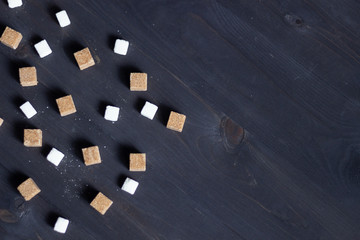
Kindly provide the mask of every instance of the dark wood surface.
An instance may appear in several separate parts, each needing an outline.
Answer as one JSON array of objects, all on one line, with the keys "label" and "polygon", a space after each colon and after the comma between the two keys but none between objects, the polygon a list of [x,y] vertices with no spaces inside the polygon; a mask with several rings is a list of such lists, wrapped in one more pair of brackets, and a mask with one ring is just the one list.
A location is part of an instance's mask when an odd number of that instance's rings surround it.
[{"label": "dark wood surface", "polygon": [[[355,0],[309,0],[240,1],[218,0],[184,1],[120,0],[95,1],[25,0],[22,8],[8,9],[6,1],[0,1],[0,27],[11,26],[25,36],[17,51],[0,45],[1,86],[0,91],[0,116],[6,121],[0,129],[0,240],[24,239],[37,240],[54,239],[260,239],[360,239],[360,86],[359,82],[360,70],[360,3]],[[21,87],[18,80],[18,68],[35,65],[38,70],[39,86],[27,88]],[[132,70],[146,72],[149,76],[148,92],[129,92],[129,74]],[[29,202],[23,200],[16,188],[26,177],[32,177],[41,189],[41,193]],[[23,128],[43,129],[44,145],[41,149],[23,147]],[[88,46],[97,62],[95,66],[83,71],[79,71],[72,53]],[[148,165],[145,173],[128,172],[128,156],[130,152],[147,152]],[[73,95],[78,113],[61,118],[54,100],[66,94]],[[103,161],[100,165],[85,167],[80,148],[98,144]],[[171,109],[187,115],[187,120],[182,134],[169,130],[164,127]],[[88,205],[99,190],[115,202],[103,217]],[[53,145],[67,155],[58,168],[46,161],[45,156]],[[138,114],[146,100],[158,104],[159,110],[153,122]],[[120,120],[114,124],[102,119],[107,103],[121,107]],[[33,44],[44,38],[49,42],[54,54],[42,59],[36,54]],[[112,50],[116,38],[123,38],[131,42],[127,56],[115,55]],[[52,227],[58,215],[68,218],[71,222],[65,235],[54,232]],[[141,183],[134,196],[120,190],[125,177],[130,177]],[[54,14],[61,9],[66,9],[73,23],[68,27],[60,29]],[[17,108],[28,99],[39,112],[29,121]]]}]

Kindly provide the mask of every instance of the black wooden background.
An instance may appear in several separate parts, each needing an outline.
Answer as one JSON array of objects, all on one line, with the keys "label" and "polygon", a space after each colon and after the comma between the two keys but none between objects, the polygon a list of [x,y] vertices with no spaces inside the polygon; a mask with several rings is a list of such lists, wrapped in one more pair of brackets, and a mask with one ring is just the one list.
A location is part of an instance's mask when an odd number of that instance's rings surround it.
[{"label": "black wooden background", "polygon": [[[0,116],[6,121],[0,129],[0,240],[25,239],[87,239],[250,239],[360,239],[360,67],[360,3],[355,0],[200,0],[196,1],[112,0],[64,0],[25,0],[22,7],[11,10],[4,0],[0,3],[0,31],[9,26],[21,32],[25,37],[16,51],[0,45]],[[43,129],[44,145],[41,149],[23,147],[23,129],[33,127]],[[32,177],[41,189],[41,193],[29,202],[23,200],[15,188],[27,177]],[[39,84],[35,87],[22,88],[18,80],[18,67],[37,66]],[[149,77],[148,92],[129,92],[129,73],[133,71],[147,72]],[[148,165],[145,173],[128,172],[128,156],[130,152],[147,152]],[[95,66],[83,71],[78,69],[72,53],[89,46],[96,62]],[[99,145],[103,162],[99,165],[87,167],[82,162],[81,147]],[[73,95],[78,113],[60,118],[55,99],[66,94]],[[103,217],[88,205],[99,190],[115,202]],[[188,115],[182,134],[165,128],[170,109]],[[159,110],[153,122],[138,114],[146,100],[159,105]],[[67,155],[58,168],[46,161],[46,155],[53,145]],[[106,104],[118,105],[121,109],[119,122],[112,123],[103,119]],[[41,60],[32,45],[42,39],[46,39],[54,52]],[[112,50],[116,38],[123,38],[131,42],[127,56],[115,55]],[[52,228],[58,214],[71,220],[66,235],[54,232]],[[120,190],[125,177],[130,177],[141,182],[134,196]],[[39,113],[28,121],[18,107],[28,99]],[[67,28],[60,28],[54,14],[61,9],[66,9],[72,22]]]}]

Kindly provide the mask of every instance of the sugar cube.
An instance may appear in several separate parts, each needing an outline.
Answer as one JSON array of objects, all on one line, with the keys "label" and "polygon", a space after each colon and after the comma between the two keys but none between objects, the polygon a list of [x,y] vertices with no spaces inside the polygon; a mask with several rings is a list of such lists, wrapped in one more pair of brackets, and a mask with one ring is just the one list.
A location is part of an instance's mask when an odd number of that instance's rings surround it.
[{"label": "sugar cube", "polygon": [[104,215],[113,203],[113,201],[112,201],[103,194],[100,191],[97,195],[90,204],[90,205],[100,213],[103,215]]},{"label": "sugar cube", "polygon": [[42,145],[42,130],[40,129],[24,129],[24,146],[29,147],[41,147]]},{"label": "sugar cube", "polygon": [[144,153],[130,153],[129,161],[130,159],[129,166],[129,170],[132,171],[146,171],[146,154]]},{"label": "sugar cube", "polygon": [[0,125],[1,127],[4,121],[1,117],[0,119]]},{"label": "sugar cube", "polygon": [[125,40],[119,39],[118,39],[115,41],[114,52],[121,55],[126,55],[128,50],[129,44],[129,42]]},{"label": "sugar cube", "polygon": [[0,42],[9,47],[13,49],[16,49],[19,45],[23,37],[22,38],[22,34],[14,30],[9,27],[6,27],[0,39]]},{"label": "sugar cube", "polygon": [[132,179],[128,178],[127,177],[121,189],[124,191],[125,191],[133,195],[135,192],[139,184],[138,182]]},{"label": "sugar cube", "polygon": [[58,166],[60,162],[61,162],[65,155],[61,152],[55,148],[52,148],[52,149],[47,156],[47,160],[52,163],[56,166]]},{"label": "sugar cube", "polygon": [[70,23],[71,23],[66,11],[64,10],[61,11],[57,13],[56,12],[56,16],[60,26],[63,27],[70,25]]},{"label": "sugar cube", "polygon": [[13,8],[22,6],[23,2],[22,4],[22,0],[7,0],[8,2],[8,4],[9,8]]},{"label": "sugar cube", "polygon": [[186,116],[182,114],[181,114],[171,111],[167,125],[167,128],[175,131],[182,132],[183,128],[186,118]]},{"label": "sugar cube", "polygon": [[69,220],[61,217],[58,217],[57,221],[56,222],[54,227],[54,231],[61,233],[65,233],[67,229],[69,222]]},{"label": "sugar cube", "polygon": [[46,40],[43,40],[38,43],[34,45],[34,46],[40,57],[41,58],[43,58],[51,54],[52,52],[52,51]]},{"label": "sugar cube", "polygon": [[141,115],[142,115],[147,118],[151,120],[153,120],[154,117],[158,109],[159,108],[155,105],[147,101],[146,102],[141,111]]},{"label": "sugar cube", "polygon": [[26,102],[20,106],[20,108],[25,115],[28,119],[32,118],[37,112],[28,100],[27,102]]},{"label": "sugar cube", "polygon": [[86,48],[82,50],[74,53],[74,56],[77,62],[80,69],[81,70],[87,69],[88,68],[94,65],[95,65],[95,63],[90,51],[89,48]]},{"label": "sugar cube", "polygon": [[35,67],[22,67],[24,68],[19,68],[19,72],[20,84],[24,87],[30,86],[34,86],[38,84],[37,78],[37,74],[36,69]]},{"label": "sugar cube", "polygon": [[118,119],[120,109],[118,107],[112,106],[107,106],[105,112],[104,118],[107,120],[112,121],[117,121]]},{"label": "sugar cube", "polygon": [[71,95],[68,95],[57,99],[56,100],[60,114],[62,117],[65,116],[75,113],[77,111],[72,97]]},{"label": "sugar cube", "polygon": [[39,193],[41,192],[41,191],[34,181],[30,178],[28,178],[28,179],[19,185],[18,188],[17,188],[21,195],[24,197],[25,201],[29,201],[30,200],[34,197]]},{"label": "sugar cube", "polygon": [[147,73],[131,73],[130,76],[130,90],[133,91],[147,91]]},{"label": "sugar cube", "polygon": [[98,146],[91,146],[93,147],[83,148],[82,151],[85,165],[87,166],[101,163],[101,158]]}]

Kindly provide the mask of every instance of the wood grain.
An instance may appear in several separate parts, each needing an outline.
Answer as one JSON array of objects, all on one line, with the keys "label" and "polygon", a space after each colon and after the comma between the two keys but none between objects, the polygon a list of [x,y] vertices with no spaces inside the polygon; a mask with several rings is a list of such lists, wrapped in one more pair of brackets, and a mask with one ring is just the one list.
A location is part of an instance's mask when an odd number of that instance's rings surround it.
[{"label": "wood grain", "polygon": [[[242,1],[214,0],[188,1],[131,0],[91,1],[25,1],[21,8],[9,9],[5,0],[0,2],[0,30],[8,26],[22,33],[24,37],[17,51],[0,45],[1,88],[0,93],[0,115],[5,121],[0,130],[0,239],[200,239],[360,239],[358,224],[360,220],[360,124],[360,86],[358,82],[360,57],[359,4],[356,0]],[[40,149],[24,148],[22,140],[23,128],[42,128],[44,146]],[[33,178],[42,192],[28,203],[23,200],[15,188],[28,177]],[[36,66],[39,86],[22,88],[18,79],[18,67]],[[148,92],[132,92],[128,89],[130,72],[144,72],[148,74]],[[87,167],[83,164],[81,149],[93,145],[99,146],[102,159],[102,164]],[[147,154],[147,172],[129,172],[128,160],[130,152],[142,152]],[[104,217],[92,209],[89,204],[100,190],[114,202]],[[83,71],[78,69],[73,53],[89,46],[96,65]],[[77,108],[77,113],[61,118],[55,100],[71,93]],[[187,115],[183,133],[178,133],[165,128],[171,110]],[[139,114],[145,100],[160,106],[153,122]],[[41,60],[32,45],[46,38],[54,53]],[[116,37],[130,41],[129,55],[123,57],[112,52]],[[54,146],[67,156],[57,168],[46,160],[46,155]],[[28,99],[39,112],[33,119],[27,120],[17,107]],[[71,219],[66,235],[57,234],[52,229],[58,215]],[[103,119],[106,104],[120,107],[119,122],[112,123]],[[141,183],[134,196],[121,191],[121,186],[126,177],[130,177]],[[61,9],[66,9],[72,25],[60,29],[54,14]]]}]

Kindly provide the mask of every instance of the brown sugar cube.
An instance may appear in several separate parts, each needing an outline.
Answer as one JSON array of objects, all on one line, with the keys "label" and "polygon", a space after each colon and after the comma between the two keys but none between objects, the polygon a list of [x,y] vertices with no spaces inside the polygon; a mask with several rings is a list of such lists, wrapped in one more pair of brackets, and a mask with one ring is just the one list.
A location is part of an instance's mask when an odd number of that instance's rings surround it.
[{"label": "brown sugar cube", "polygon": [[1,127],[4,121],[1,117],[0,119],[0,125]]},{"label": "brown sugar cube", "polygon": [[171,111],[168,122],[167,123],[167,128],[175,131],[182,132],[183,128],[186,118],[186,116],[182,114],[181,114]]},{"label": "brown sugar cube", "polygon": [[34,86],[38,84],[37,78],[37,74],[36,69],[35,67],[22,67],[24,68],[19,68],[19,72],[20,84],[24,87],[30,86]]},{"label": "brown sugar cube", "polygon": [[83,148],[82,151],[85,165],[87,166],[101,163],[101,159],[99,150],[98,146],[91,146],[93,147]]},{"label": "brown sugar cube", "polygon": [[5,45],[13,49],[16,49],[21,41],[22,39],[22,34],[8,27],[6,27],[0,39],[0,43],[1,42]]},{"label": "brown sugar cube", "polygon": [[27,201],[31,200],[31,199],[39,193],[41,192],[41,191],[34,181],[30,178],[27,179],[27,180],[20,184],[17,188],[20,193],[24,198]]},{"label": "brown sugar cube", "polygon": [[112,201],[103,194],[100,191],[95,198],[93,200],[90,205],[100,213],[101,213],[103,216],[110,207],[113,203],[113,201]]},{"label": "brown sugar cube", "polygon": [[130,153],[130,157],[129,168],[130,171],[146,171],[146,154],[144,153]]},{"label": "brown sugar cube", "polygon": [[145,73],[131,73],[130,76],[130,90],[133,91],[147,91],[147,74]]},{"label": "brown sugar cube", "polygon": [[76,112],[76,108],[71,95],[69,95],[56,99],[56,100],[59,110],[61,116],[66,116],[72,114]]},{"label": "brown sugar cube", "polygon": [[24,146],[29,147],[41,147],[42,145],[42,130],[38,129],[24,129]]},{"label": "brown sugar cube", "polygon": [[92,66],[95,65],[94,59],[93,58],[90,52],[89,48],[86,48],[82,50],[75,53],[74,54],[76,60],[81,71]]}]

